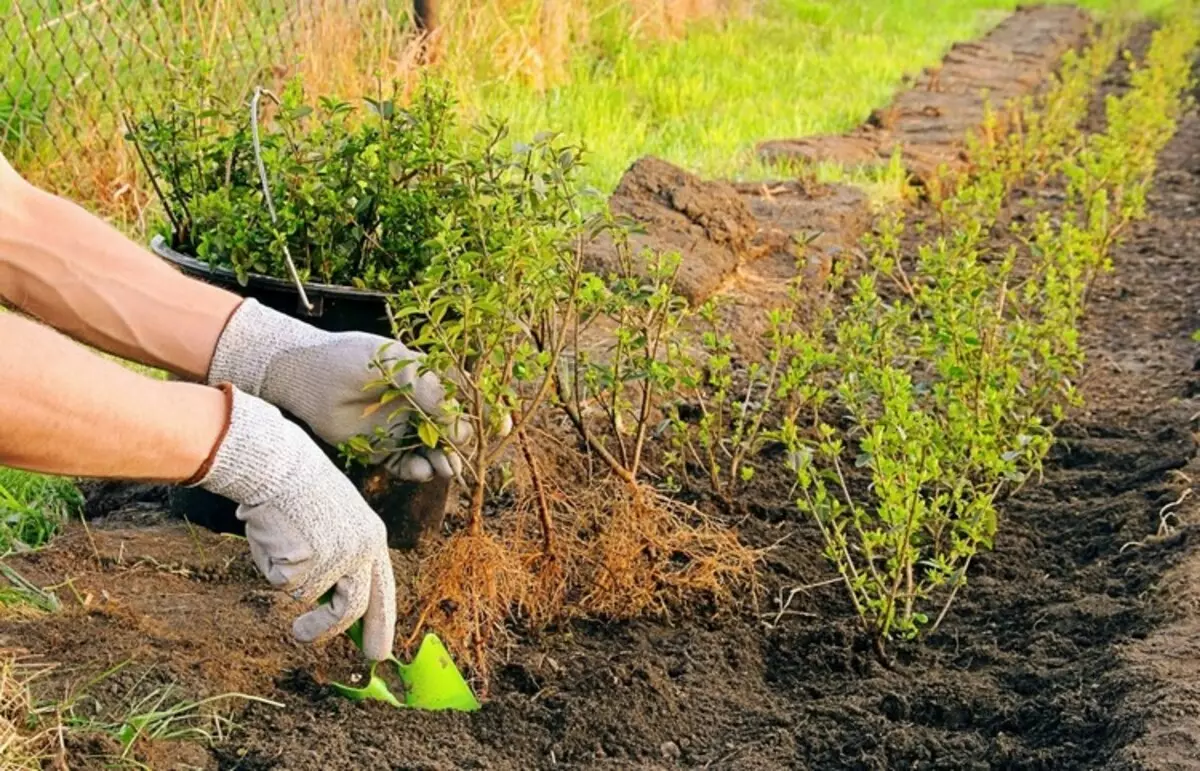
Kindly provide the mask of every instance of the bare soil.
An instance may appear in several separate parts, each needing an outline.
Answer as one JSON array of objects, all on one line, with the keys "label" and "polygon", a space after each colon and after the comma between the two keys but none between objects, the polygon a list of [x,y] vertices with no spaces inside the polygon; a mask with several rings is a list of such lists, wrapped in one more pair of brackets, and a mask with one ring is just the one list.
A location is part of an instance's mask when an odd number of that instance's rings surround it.
[{"label": "bare soil", "polygon": [[[1183,497],[1200,475],[1196,438],[1200,408],[1200,348],[1189,337],[1200,325],[1200,258],[1193,247],[1200,228],[1200,115],[1192,112],[1163,156],[1147,218],[1114,257],[1116,272],[1095,291],[1085,333],[1090,364],[1082,387],[1089,406],[1072,415],[1039,483],[1006,502],[994,552],[978,557],[970,583],[938,634],[919,645],[896,645],[893,665],[883,666],[862,636],[819,548],[817,533],[788,504],[786,487],[767,480],[743,501],[742,535],[754,545],[778,544],[764,566],[765,601],[732,616],[690,616],[623,623],[577,623],[521,639],[498,663],[491,699],[478,714],[428,714],[343,702],[325,684],[332,673],[341,676],[356,654],[343,640],[322,648],[301,647],[289,640],[290,617],[299,610],[260,581],[241,541],[169,521],[136,495],[116,504],[97,494],[90,529],[75,527],[42,552],[8,560],[28,580],[54,588],[65,610],[35,618],[0,618],[0,647],[23,649],[58,667],[36,685],[41,699],[59,699],[124,661],[124,669],[90,687],[78,710],[111,718],[136,695],[170,684],[189,699],[235,691],[277,699],[284,708],[254,704],[237,710],[238,731],[209,748],[178,742],[138,743],[133,753],[152,768],[271,769],[637,768],[802,769],[1160,769],[1200,767],[1200,615],[1199,496]],[[100,768],[119,747],[106,737],[76,734],[66,748],[71,768]],[[413,556],[394,554],[400,581],[412,580]],[[1054,208],[1055,190],[1029,191],[1042,208]],[[797,200],[829,198],[783,186]],[[1160,511],[1178,500],[1173,517],[1162,527]],[[1121,87],[1119,67],[1107,91]]]}]

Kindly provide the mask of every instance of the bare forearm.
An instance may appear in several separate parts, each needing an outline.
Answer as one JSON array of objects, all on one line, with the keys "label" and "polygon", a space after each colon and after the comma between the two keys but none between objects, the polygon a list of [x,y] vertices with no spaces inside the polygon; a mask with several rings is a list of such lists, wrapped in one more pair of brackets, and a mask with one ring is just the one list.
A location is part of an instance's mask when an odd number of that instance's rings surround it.
[{"label": "bare forearm", "polygon": [[13,314],[0,315],[0,464],[33,471],[74,476],[180,482],[196,473],[220,438],[228,413],[225,396],[217,389],[185,383],[157,381],[137,374],[91,352],[47,328]]},{"label": "bare forearm", "polygon": [[207,284],[187,278],[107,224],[72,203],[10,177],[6,187],[0,180],[0,299],[72,337],[109,353],[199,381],[206,376],[215,345],[229,316],[241,301],[237,296]]}]

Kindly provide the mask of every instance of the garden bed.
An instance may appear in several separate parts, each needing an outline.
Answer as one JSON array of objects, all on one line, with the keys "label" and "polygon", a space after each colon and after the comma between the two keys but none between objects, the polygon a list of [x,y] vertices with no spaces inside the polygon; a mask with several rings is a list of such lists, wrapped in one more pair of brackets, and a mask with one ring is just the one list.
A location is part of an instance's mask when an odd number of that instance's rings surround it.
[{"label": "garden bed", "polygon": [[[124,661],[130,663],[91,691],[100,711],[120,714],[121,705],[172,683],[188,699],[237,691],[273,698],[285,706],[237,705],[240,730],[207,751],[196,744],[149,743],[136,749],[153,768],[696,768],[1165,768],[1197,758],[1197,592],[1200,558],[1193,549],[1196,502],[1184,498],[1160,530],[1160,511],[1181,498],[1200,472],[1194,433],[1200,406],[1200,365],[1192,335],[1200,309],[1194,236],[1200,201],[1200,117],[1193,110],[1163,154],[1149,214],[1113,256],[1117,271],[1096,284],[1084,330],[1089,367],[1081,385],[1087,407],[1071,413],[1040,482],[1004,503],[994,551],[977,557],[969,583],[939,631],[921,645],[896,644],[891,668],[880,663],[822,556],[819,533],[790,504],[790,481],[765,475],[739,504],[741,536],[755,546],[775,545],[762,571],[765,599],[753,612],[620,623],[574,623],[499,652],[490,702],[477,715],[424,714],[346,703],[324,684],[354,655],[345,640],[320,650],[296,645],[287,638],[292,603],[263,585],[240,542],[164,521],[152,506],[112,506],[86,530],[75,527],[42,552],[8,560],[28,581],[55,589],[65,606],[60,613],[0,622],[0,647],[18,647],[58,666],[34,686],[44,699],[72,690]],[[72,733],[67,747],[73,768],[87,767],[87,756],[121,751],[111,740]],[[1002,211],[1001,224],[1060,206],[1061,195],[1052,187],[1027,193],[1035,203]],[[394,555],[401,582],[413,574],[412,557]],[[1118,65],[1104,85],[1106,93],[1122,88],[1125,73]],[[912,217],[935,227],[934,211],[922,203]],[[1010,243],[998,227],[992,242],[1000,250]],[[1089,130],[1099,129],[1103,111],[1094,111]]]}]

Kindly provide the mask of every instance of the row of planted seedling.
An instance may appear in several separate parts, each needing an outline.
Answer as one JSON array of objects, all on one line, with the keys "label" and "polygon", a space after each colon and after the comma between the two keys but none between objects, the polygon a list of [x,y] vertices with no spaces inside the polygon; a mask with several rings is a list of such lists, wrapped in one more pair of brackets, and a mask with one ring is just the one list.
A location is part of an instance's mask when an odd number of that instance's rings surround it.
[{"label": "row of planted seedling", "polygon": [[[1128,29],[1117,20],[1104,25],[1085,52],[1067,55],[1056,82],[1040,96],[997,113],[973,143],[973,170],[937,202],[940,222],[906,248],[903,218],[888,219],[870,246],[870,266],[856,275],[839,270],[822,304],[810,287],[797,287],[795,306],[771,310],[764,355],[745,364],[714,303],[692,311],[673,292],[678,261],[622,251],[622,270],[605,278],[583,271],[580,245],[604,230],[621,247],[618,224],[579,205],[570,178],[577,151],[547,141],[524,151],[481,185],[475,222],[443,231],[425,279],[396,298],[395,314],[415,320],[409,332],[435,369],[459,372],[457,397],[478,426],[511,415],[514,432],[479,431],[469,449],[473,494],[466,527],[430,565],[418,629],[428,623],[474,643],[477,662],[513,610],[539,622],[582,613],[627,616],[701,596],[727,601],[752,580],[756,554],[671,493],[707,485],[717,506],[732,512],[740,492],[753,482],[767,444],[783,444],[802,512],[818,525],[826,554],[843,578],[849,599],[876,643],[936,628],[966,580],[973,556],[993,543],[999,500],[1039,472],[1056,423],[1077,397],[1073,385],[1083,362],[1077,333],[1085,295],[1129,221],[1138,216],[1156,153],[1170,136],[1182,103],[1196,31],[1190,16],[1177,13],[1157,34],[1127,94],[1107,104],[1108,129],[1092,137],[1080,130],[1093,95]],[[1067,180],[1066,204],[999,235],[998,214],[1030,190]],[[498,475],[512,495],[514,519],[484,517]],[[597,349],[594,327],[610,342]]]},{"label": "row of planted seedling", "polygon": [[[1172,135],[1185,101],[1198,29],[1190,12],[1178,11],[1155,34],[1143,62],[1132,62],[1131,90],[1106,102],[1107,129],[1091,136],[1080,129],[1093,91],[1115,54],[1124,26],[1110,23],[1081,56],[1067,55],[1058,81],[1038,99],[1008,110],[1011,133],[983,131],[972,145],[973,170],[948,194],[935,201],[941,219],[906,241],[902,216],[887,220],[869,244],[870,266],[858,276],[836,276],[851,298],[840,313],[828,312],[799,332],[788,353],[786,415],[777,436],[788,446],[788,461],[796,476],[800,509],[818,525],[827,556],[842,577],[849,599],[882,653],[886,639],[936,630],[969,574],[974,555],[993,546],[999,500],[1039,474],[1057,422],[1079,398],[1074,385],[1084,364],[1079,327],[1090,284],[1109,267],[1112,250],[1131,222],[1141,217],[1157,154]],[[1006,227],[998,219],[1003,208],[1033,206],[1047,185],[1066,187],[1065,200]]]}]

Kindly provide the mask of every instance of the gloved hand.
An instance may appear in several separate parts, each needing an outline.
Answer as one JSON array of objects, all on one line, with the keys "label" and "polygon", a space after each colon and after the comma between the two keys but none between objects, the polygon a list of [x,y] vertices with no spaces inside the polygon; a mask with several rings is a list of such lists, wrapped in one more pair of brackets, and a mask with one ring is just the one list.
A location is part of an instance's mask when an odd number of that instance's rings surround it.
[{"label": "gloved hand", "polygon": [[246,536],[254,562],[270,583],[303,603],[313,603],[334,586],[333,600],[295,619],[293,634],[302,642],[320,641],[341,633],[362,617],[364,655],[377,662],[392,655],[396,619],[395,582],[386,541],[386,528],[353,485],[303,431],[268,403],[225,385],[230,401],[230,419],[225,433],[207,462],[189,483],[239,503],[237,517],[246,523]]},{"label": "gloved hand", "polygon": [[[390,339],[364,333],[330,333],[246,299],[232,315],[218,341],[208,375],[209,384],[228,382],[285,410],[306,423],[323,440],[335,446],[359,434],[373,435],[377,426],[386,429],[397,444],[409,439],[409,416],[405,410],[390,422],[388,417],[406,405],[398,399],[366,416],[367,409],[379,403],[384,387],[364,388],[384,375],[374,363],[411,362],[396,372],[392,379],[397,387],[412,385],[410,407],[421,410],[441,426],[444,436],[457,446],[463,446],[471,436],[470,424],[447,408],[445,388],[433,373],[419,374],[419,354]],[[398,476],[413,481],[429,481],[435,474],[447,478],[457,475],[462,460],[454,453],[423,447],[386,459]]]}]

